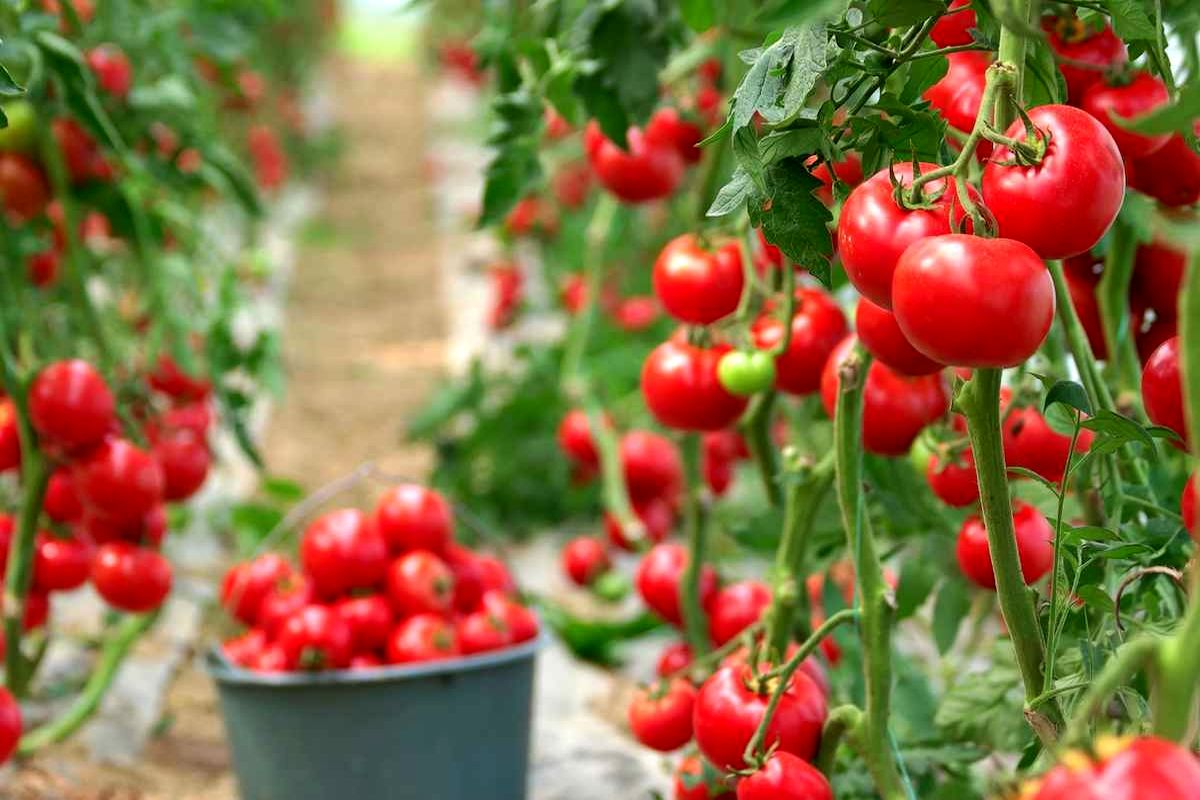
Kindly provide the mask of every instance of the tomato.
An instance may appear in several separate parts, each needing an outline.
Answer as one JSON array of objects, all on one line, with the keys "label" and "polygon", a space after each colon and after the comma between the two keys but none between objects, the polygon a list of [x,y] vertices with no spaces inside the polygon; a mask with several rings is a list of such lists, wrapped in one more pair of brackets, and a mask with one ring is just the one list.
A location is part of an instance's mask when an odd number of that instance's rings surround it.
[{"label": "tomato", "polygon": [[943,458],[936,454],[930,456],[926,473],[927,480],[933,493],[945,504],[954,507],[963,507],[971,505],[980,499],[974,459],[972,451],[969,447],[956,455]]},{"label": "tomato", "polygon": [[548,141],[558,141],[564,139],[573,132],[573,128],[570,122],[559,113],[556,109],[551,106],[547,105],[543,113],[543,122],[545,130],[545,136]]},{"label": "tomato", "polygon": [[1185,529],[1192,535],[1193,539],[1200,541],[1200,530],[1197,526],[1196,510],[1198,486],[1196,474],[1192,474],[1185,485],[1180,501],[1181,513]]},{"label": "tomato", "polygon": [[1096,290],[1098,278],[1085,277],[1071,270],[1064,270],[1064,277],[1067,287],[1070,301],[1087,336],[1089,344],[1095,357],[1101,360],[1107,359],[1108,352]]},{"label": "tomato", "polygon": [[1123,41],[1115,35],[1108,22],[1098,31],[1072,14],[1057,17],[1049,16],[1042,19],[1042,27],[1046,31],[1049,44],[1056,54],[1062,57],[1058,62],[1059,69],[1066,81],[1069,101],[1077,106],[1087,89],[1104,78],[1105,73],[1123,65],[1128,62],[1128,55]]},{"label": "tomato", "polygon": [[462,617],[457,624],[457,634],[462,652],[467,655],[501,649],[512,644],[512,635],[505,619],[485,610],[479,610]]},{"label": "tomato", "polygon": [[707,484],[714,495],[720,496],[727,491],[733,480],[735,462],[749,458],[748,448],[743,438],[735,431],[717,431],[704,434],[702,442],[702,473]]},{"label": "tomato", "polygon": [[[1071,449],[1071,437],[1057,432],[1050,428],[1042,414],[1034,407],[1023,407],[1007,412],[1002,431],[1005,460],[1008,466],[1020,467],[1033,471],[1049,481],[1057,484],[1064,474]],[[1085,453],[1090,446],[1093,436],[1091,430],[1081,429],[1074,452]]]},{"label": "tomato", "polygon": [[114,438],[105,441],[84,457],[74,463],[72,476],[81,500],[86,509],[118,522],[131,523],[141,519],[162,501],[165,483],[162,468],[155,457],[125,439]]},{"label": "tomato", "polygon": [[0,513],[0,574],[6,573],[9,553],[13,536],[16,526],[16,522],[14,517],[8,514]]},{"label": "tomato", "polygon": [[311,671],[318,671],[328,669],[342,669],[348,666],[354,651],[354,640],[352,628],[332,607],[312,603],[295,612],[284,621],[277,634],[277,642],[285,654],[290,668]]},{"label": "tomato", "polygon": [[1155,350],[1145,364],[1142,375],[1142,398],[1146,413],[1152,423],[1167,427],[1179,434],[1182,440],[1182,447],[1186,448],[1189,439],[1183,399],[1181,370],[1179,361],[1180,341],[1177,335],[1166,341]]},{"label": "tomato", "polygon": [[303,534],[300,547],[301,564],[305,573],[311,578],[315,592],[321,597],[334,598],[355,589],[369,589],[381,584],[388,573],[388,549],[386,541],[372,520],[357,509],[338,509],[324,514],[308,526]]},{"label": "tomato", "polygon": [[[66,0],[75,12],[81,24],[87,25],[94,18],[94,5],[93,0]],[[57,16],[62,16],[62,5],[65,0],[42,0],[41,5],[44,10]],[[66,33],[65,19],[61,19],[60,29]]]},{"label": "tomato", "polygon": [[109,94],[119,99],[123,99],[128,95],[133,83],[132,66],[129,59],[119,47],[113,44],[102,44],[86,52],[86,62],[92,71],[100,88]]},{"label": "tomato", "polygon": [[[756,269],[761,276],[770,269],[783,269],[786,259],[779,247],[768,242],[762,230],[755,229],[757,245],[754,256]],[[838,245],[835,240],[835,250]]]},{"label": "tomato", "polygon": [[42,369],[30,386],[28,400],[31,423],[45,445],[59,450],[74,451],[97,445],[116,425],[114,398],[102,376],[86,361],[76,359],[55,362]]},{"label": "tomato", "polygon": [[[662,497],[653,497],[649,499],[633,502],[633,511],[642,524],[646,543],[654,544],[665,540],[675,525],[676,515],[672,502]],[[611,514],[606,512],[604,516],[604,525],[607,538],[613,546],[628,552],[635,552],[641,543],[632,541],[616,518]]]},{"label": "tomato", "polygon": [[759,621],[770,605],[772,597],[771,589],[765,583],[755,580],[743,580],[721,587],[705,606],[710,609],[709,618],[709,629],[710,637],[714,645],[719,647],[736,637],[750,626]]},{"label": "tomato", "polygon": [[1138,159],[1149,155],[1166,145],[1172,134],[1145,135],[1129,131],[1119,125],[1113,118],[1127,120],[1137,118],[1169,102],[1169,95],[1165,85],[1158,77],[1143,71],[1134,71],[1128,82],[1113,86],[1101,80],[1088,88],[1081,98],[1081,105],[1084,110],[1095,117],[1109,132],[1123,156],[1130,159]]},{"label": "tomato", "polygon": [[647,141],[668,144],[676,150],[684,161],[689,164],[699,163],[704,152],[696,146],[704,139],[704,131],[700,126],[683,118],[674,108],[659,108],[651,117],[645,128],[644,134]]},{"label": "tomato", "polygon": [[254,671],[267,674],[274,674],[290,672],[293,668],[289,661],[287,654],[278,643],[270,643],[264,647],[251,667]]},{"label": "tomato", "polygon": [[169,501],[182,501],[194,495],[205,484],[211,464],[211,456],[206,442],[189,430],[177,429],[157,436],[152,448],[152,454],[161,465],[164,479],[164,498]]},{"label": "tomato", "polygon": [[732,350],[725,353],[718,363],[717,372],[718,378],[723,388],[730,393],[739,396],[750,396],[769,389],[776,380],[775,361],[769,353],[761,351],[751,352]]},{"label": "tomato", "polygon": [[54,249],[49,249],[29,256],[26,263],[27,269],[27,275],[31,284],[42,288],[54,285],[57,281],[60,264],[60,253]]},{"label": "tomato", "polygon": [[761,769],[742,779],[738,784],[737,795],[738,800],[833,800],[834,796],[828,781],[822,773],[806,761],[790,753],[782,751],[773,753],[767,758]]},{"label": "tomato", "polygon": [[190,431],[198,437],[204,438],[212,422],[212,415],[208,402],[196,401],[173,407],[168,410],[160,417],[159,424],[164,429],[185,429]]},{"label": "tomato", "polygon": [[551,179],[551,188],[554,195],[559,204],[566,209],[573,210],[580,208],[586,201],[591,189],[592,177],[591,169],[586,162],[572,162],[561,166]]},{"label": "tomato", "polygon": [[[682,578],[689,560],[688,550],[682,545],[675,543],[659,543],[647,552],[640,562],[635,575],[635,584],[641,598],[652,611],[673,625],[682,626],[682,617],[680,591]],[[700,572],[700,600],[702,608],[708,608],[717,592],[717,575],[710,565],[703,565]]]},{"label": "tomato", "polygon": [[657,299],[650,295],[636,295],[621,299],[611,313],[614,321],[621,330],[628,332],[640,332],[648,329],[656,322],[659,316],[659,307]]},{"label": "tomato", "polygon": [[1055,293],[1052,279],[1041,258],[1025,244],[1012,239],[991,239],[961,234],[950,234],[917,241],[905,252],[897,266],[893,287],[893,312],[907,339],[924,355],[948,365],[975,367],[1010,367],[1025,361],[1038,349],[1050,329],[1055,314]]},{"label": "tomato", "polygon": [[729,789],[732,779],[698,756],[691,755],[684,758],[679,764],[675,772],[673,782],[674,800],[735,800],[735,793]]},{"label": "tomato", "polygon": [[474,558],[480,572],[481,582],[485,595],[493,591],[507,594],[515,592],[515,583],[507,567],[502,560],[493,555],[477,553]]},{"label": "tomato", "polygon": [[[891,309],[893,274],[901,255],[909,245],[918,240],[952,232],[951,217],[956,221],[963,220],[963,211],[958,201],[953,179],[938,179],[922,188],[923,196],[934,204],[932,209],[907,209],[897,206],[888,170],[884,168],[852,191],[842,208],[837,227],[837,243],[843,266],[850,281],[861,294],[885,309]],[[906,187],[911,185],[913,172],[911,163],[898,163],[893,167],[897,180]],[[937,164],[920,163],[922,174],[938,168]]]},{"label": "tomato", "polygon": [[36,150],[37,142],[37,116],[34,106],[26,100],[10,100],[2,104],[2,109],[8,120],[8,125],[0,131],[0,151],[30,154]]},{"label": "tomato", "polygon": [[387,489],[377,502],[374,514],[375,525],[386,541],[390,552],[397,554],[417,549],[426,550],[438,554],[444,553],[452,541],[454,534],[453,510],[443,496],[435,491],[416,484],[403,484]]},{"label": "tomato", "polygon": [[620,458],[626,486],[631,499],[636,502],[659,498],[673,500],[683,483],[682,462],[677,446],[664,436],[650,431],[634,430],[625,434],[620,441]]},{"label": "tomato", "polygon": [[432,552],[421,550],[414,550],[394,560],[387,570],[387,592],[397,616],[402,617],[423,613],[444,614],[450,612],[454,597],[454,575],[448,566]]},{"label": "tomato", "polygon": [[256,181],[263,190],[269,191],[279,188],[287,181],[290,170],[288,159],[275,131],[265,125],[253,125],[247,133],[247,148],[250,153],[254,168]]},{"label": "tomato", "polygon": [[[795,311],[791,321],[791,337],[786,350],[775,358],[776,386],[781,391],[800,396],[811,394],[819,390],[822,369],[829,355],[846,334],[847,324],[841,309],[827,293],[820,289],[805,287],[795,291]],[[762,350],[772,350],[783,341],[786,334],[783,323],[768,312],[759,317],[752,325],[751,332],[756,347]]]},{"label": "tomato", "polygon": [[220,593],[221,604],[234,618],[249,626],[260,624],[262,604],[267,597],[296,577],[293,567],[284,556],[273,553],[265,553],[249,561],[237,564],[226,572],[221,584]]},{"label": "tomato", "polygon": [[93,550],[90,544],[75,538],[58,538],[45,532],[40,532],[36,538],[33,568],[33,586],[36,591],[46,593],[53,591],[68,591],[76,589],[85,583],[90,575]]},{"label": "tomato", "polygon": [[1176,318],[1178,311],[1178,300],[1185,274],[1188,254],[1163,242],[1157,241],[1140,245],[1136,251],[1134,271],[1131,286],[1131,296],[1139,303],[1153,309],[1159,317]]},{"label": "tomato", "polygon": [[746,399],[731,394],[723,388],[717,374],[717,366],[722,356],[731,350],[726,344],[707,348],[694,346],[682,341],[668,340],[654,349],[644,363],[641,375],[641,388],[647,407],[659,422],[666,427],[690,431],[710,431],[728,427],[740,417],[747,405]]},{"label": "tomato", "polygon": [[356,653],[381,650],[386,644],[393,622],[392,610],[387,600],[381,593],[343,598],[333,605],[333,611],[349,626],[352,636],[353,648]]},{"label": "tomato", "polygon": [[861,160],[859,156],[852,152],[847,152],[842,159],[834,163],[832,173],[827,162],[822,162],[814,167],[817,156],[813,156],[806,160],[805,165],[810,168],[812,175],[821,181],[822,186],[814,191],[815,196],[819,198],[825,205],[832,206],[834,202],[834,176],[842,183],[848,185],[851,189],[861,183],[863,178]]},{"label": "tomato", "polygon": [[387,661],[393,664],[444,660],[461,654],[455,627],[439,615],[424,613],[412,616],[399,623],[392,632],[387,643]]},{"label": "tomato", "polygon": [[[1046,147],[1039,163],[1032,165],[1012,163],[1017,156],[1007,147],[999,145],[983,169],[982,198],[997,222],[1000,236],[1023,242],[1045,259],[1060,259],[1084,253],[1097,244],[1111,226],[1124,200],[1125,176],[1123,157],[1109,132],[1091,114],[1066,105],[1048,105],[1031,109],[1027,115],[1039,132]],[[1035,138],[1027,137],[1024,120],[1014,121],[1005,136],[1037,147]]]},{"label": "tomato", "polygon": [[967,45],[974,41],[970,30],[978,25],[975,13],[970,6],[970,0],[951,0],[947,13],[936,22],[929,33],[930,38],[939,47]]},{"label": "tomato", "polygon": [[21,709],[19,704],[7,688],[0,687],[0,764],[7,762],[15,751],[20,740],[23,728]]},{"label": "tomato", "polygon": [[[1013,522],[1021,570],[1026,585],[1032,585],[1049,571],[1053,564],[1053,529],[1045,517],[1035,507],[1020,501],[1013,501]],[[986,529],[980,516],[972,516],[965,520],[958,534],[956,553],[958,563],[964,576],[980,587],[994,590],[996,586]]]},{"label": "tomato", "polygon": [[580,586],[587,586],[611,567],[611,562],[604,544],[594,537],[580,536],[572,539],[564,545],[561,555],[563,571],[571,581]]},{"label": "tomato", "polygon": [[172,586],[172,570],[168,561],[156,551],[138,547],[127,542],[110,542],[100,546],[91,565],[91,581],[97,592],[105,602],[114,608],[132,613],[146,613],[161,606]]},{"label": "tomato", "polygon": [[1177,320],[1168,318],[1158,318],[1149,326],[1136,332],[1136,346],[1139,359],[1144,366],[1154,351],[1165,342],[1178,334],[1178,325]]},{"label": "tomato", "polygon": [[[882,363],[874,360],[868,370],[863,400],[863,444],[867,451],[883,455],[904,455],[926,425],[943,415],[949,409],[949,396],[947,386],[941,374],[913,378],[899,375]],[[831,354],[822,373],[821,390],[822,403],[828,415],[833,417],[837,402],[840,366],[853,350],[855,338],[849,335]]]},{"label": "tomato", "polygon": [[221,647],[224,657],[233,664],[247,668],[252,668],[261,656],[268,643],[267,634],[259,628],[252,628],[240,635],[232,638],[224,642]]},{"label": "tomato", "polygon": [[1105,739],[1098,742],[1096,748],[1101,754],[1099,761],[1091,761],[1079,754],[1048,772],[1030,796],[1032,800],[1198,800],[1200,796],[1200,763],[1195,754],[1179,744],[1149,736],[1121,740]]},{"label": "tomato", "polygon": [[[945,76],[924,92],[923,97],[932,104],[951,127],[968,135],[973,129],[979,110],[986,82],[986,73],[990,60],[990,55],[977,51],[964,51],[947,54],[949,67]],[[976,147],[976,155],[980,158],[986,158],[992,151],[991,143],[982,139]]]},{"label": "tomato", "polygon": [[560,449],[574,462],[592,468],[600,468],[599,454],[590,431],[590,425],[586,412],[580,409],[572,409],[564,415],[557,430],[557,439]]},{"label": "tomato", "polygon": [[287,619],[301,609],[315,602],[315,594],[310,580],[302,575],[294,575],[267,592],[259,606],[257,624],[273,638]]},{"label": "tomato", "polygon": [[[1172,135],[1165,145],[1150,154],[1133,161],[1127,177],[1130,186],[1156,199],[1163,205],[1174,208],[1195,205],[1200,199],[1200,156],[1191,149],[1182,135],[1177,133]],[[1200,133],[1200,125],[1196,125],[1193,132]]]},{"label": "tomato", "polygon": [[211,394],[212,386],[210,381],[201,377],[196,377],[184,372],[170,355],[163,354],[158,357],[154,370],[147,375],[147,382],[151,387],[175,400],[182,401],[192,401],[203,400]]},{"label": "tomato", "polygon": [[524,301],[524,275],[519,266],[512,263],[502,262],[490,266],[488,273],[492,289],[492,306],[489,312],[489,327],[498,330],[508,327],[515,321],[517,312]]},{"label": "tomato", "polygon": [[75,184],[84,183],[94,178],[103,178],[111,169],[107,164],[95,139],[76,120],[69,118],[57,118],[51,124],[52,133],[62,153],[71,182]]},{"label": "tomato", "polygon": [[898,324],[893,313],[865,298],[860,298],[856,309],[855,322],[857,333],[865,348],[873,354],[877,360],[899,374],[909,376],[920,376],[939,373],[945,366],[921,354],[905,337]]},{"label": "tomato", "polygon": [[68,468],[60,467],[51,474],[43,501],[43,510],[50,519],[56,522],[64,523],[77,522],[83,514],[83,508]]},{"label": "tomato", "polygon": [[50,189],[46,178],[39,166],[31,160],[19,154],[11,152],[0,152],[0,202],[11,224],[25,223],[41,214],[50,200]]},{"label": "tomato", "polygon": [[539,624],[536,615],[529,609],[502,592],[489,591],[484,594],[481,603],[481,609],[501,620],[508,629],[514,644],[525,642],[537,638],[539,631]]},{"label": "tomato", "polygon": [[18,469],[21,464],[21,451],[20,436],[16,409],[12,401],[6,398],[0,398],[0,473]]},{"label": "tomato", "polygon": [[671,240],[658,255],[653,268],[653,283],[654,293],[668,314],[682,322],[697,325],[708,325],[734,312],[738,308],[744,285],[744,273],[737,241],[726,241],[711,249],[704,247],[694,234],[686,233]]},{"label": "tomato", "polygon": [[[720,769],[738,770],[746,766],[743,753],[762,719],[772,692],[771,680],[761,687],[748,664],[736,664],[719,668],[701,687],[696,699],[693,722],[696,741],[702,754]],[[804,759],[815,757],[827,711],[825,696],[807,674],[797,671],[782,694],[763,741],[763,752],[773,747]]]},{"label": "tomato", "polygon": [[685,162],[674,143],[649,138],[634,126],[627,131],[628,151],[624,150],[604,136],[596,122],[592,120],[585,130],[584,143],[589,163],[599,182],[619,200],[629,203],[638,203],[665,198],[672,194],[682,179],[685,169]]},{"label": "tomato", "polygon": [[667,645],[662,651],[656,664],[656,674],[660,677],[666,678],[681,672],[691,666],[693,659],[692,650],[686,642],[678,641]]},{"label": "tomato", "polygon": [[356,653],[351,659],[348,669],[353,670],[367,670],[376,669],[384,666],[383,660],[377,655],[373,653]]},{"label": "tomato", "polygon": [[516,237],[528,236],[536,232],[551,237],[557,234],[558,228],[558,219],[553,209],[549,207],[535,194],[522,199],[514,206],[505,219],[504,225],[505,229],[511,236]]},{"label": "tomato", "polygon": [[630,730],[640,743],[649,748],[662,752],[671,752],[687,744],[692,739],[692,716],[697,691],[690,682],[681,677],[638,688],[629,706],[627,716]]}]

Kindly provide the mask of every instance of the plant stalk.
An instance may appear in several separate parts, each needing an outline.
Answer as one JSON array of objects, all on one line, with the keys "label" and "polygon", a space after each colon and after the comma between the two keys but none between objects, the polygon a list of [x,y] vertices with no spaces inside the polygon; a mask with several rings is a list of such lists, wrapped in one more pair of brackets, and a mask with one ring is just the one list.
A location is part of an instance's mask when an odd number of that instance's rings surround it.
[{"label": "plant stalk", "polygon": [[683,450],[686,474],[686,493],[685,517],[688,551],[688,561],[681,579],[680,593],[681,609],[686,637],[694,658],[702,657],[709,649],[710,641],[707,616],[701,602],[700,589],[701,577],[707,549],[707,516],[701,495],[700,485],[702,480],[700,465],[701,436],[690,432],[683,437]]}]

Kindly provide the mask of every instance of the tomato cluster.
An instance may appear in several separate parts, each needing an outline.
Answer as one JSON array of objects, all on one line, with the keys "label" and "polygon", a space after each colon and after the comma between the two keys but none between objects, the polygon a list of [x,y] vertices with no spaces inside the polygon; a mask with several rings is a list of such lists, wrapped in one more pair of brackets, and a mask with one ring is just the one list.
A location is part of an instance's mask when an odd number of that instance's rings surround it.
[{"label": "tomato cluster", "polygon": [[1175,743],[1152,737],[1139,737],[1128,739],[1101,739],[1096,742],[1094,756],[1073,752],[1062,763],[1026,787],[1021,797],[1031,800],[1180,800],[1200,799],[1200,761],[1195,754]]},{"label": "tomato cluster", "polygon": [[302,534],[299,567],[280,554],[266,553],[231,567],[221,583],[221,603],[230,616],[248,629],[223,643],[223,652],[233,664],[264,673],[373,668],[384,665],[437,661],[507,648],[536,638],[539,628],[537,617],[516,598],[514,583],[505,565],[492,555],[472,551],[454,541],[453,509],[439,493],[418,485],[405,483],[386,490],[370,514],[351,507],[329,511],[311,523]]}]

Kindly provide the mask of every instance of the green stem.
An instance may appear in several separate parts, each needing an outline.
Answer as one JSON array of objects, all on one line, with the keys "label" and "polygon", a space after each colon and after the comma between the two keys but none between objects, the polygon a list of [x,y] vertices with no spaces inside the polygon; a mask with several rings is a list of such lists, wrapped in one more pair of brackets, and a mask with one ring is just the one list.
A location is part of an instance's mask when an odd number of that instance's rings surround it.
[{"label": "green stem", "polygon": [[606,420],[600,405],[589,393],[584,400],[584,407],[593,441],[596,445],[601,467],[601,477],[605,510],[614,517],[621,529],[623,535],[631,544],[644,543],[646,539],[645,527],[635,512],[629,497],[620,455],[620,447],[616,433]]},{"label": "green stem", "polygon": [[601,193],[592,212],[592,216],[585,233],[585,244],[587,251],[584,262],[586,295],[584,306],[575,317],[568,332],[560,374],[560,387],[568,398],[575,398],[585,393],[582,384],[587,383],[582,364],[587,348],[602,289],[605,246],[608,240],[617,209],[617,201],[607,193]]},{"label": "green stem", "polygon": [[[25,696],[33,676],[31,666],[21,647],[26,601],[33,578],[34,544],[44,496],[50,473],[49,465],[26,424],[22,424],[22,454],[21,477],[23,488],[23,497],[15,534],[10,546],[4,586],[3,600],[5,652],[5,686],[18,698]],[[22,417],[26,416],[23,408],[17,412]]]},{"label": "green stem", "polygon": [[680,593],[681,609],[686,637],[694,658],[702,656],[709,650],[709,637],[707,616],[702,606],[700,592],[701,576],[707,549],[707,520],[700,493],[700,487],[702,479],[700,464],[701,438],[699,434],[686,434],[683,438],[683,448],[686,473],[686,499],[685,514],[688,548],[688,561],[681,580]]},{"label": "green stem", "polygon": [[825,776],[832,776],[836,763],[836,755],[843,738],[854,733],[861,727],[863,716],[862,711],[856,706],[847,704],[833,709],[826,719],[822,732],[819,751],[815,765]]},{"label": "green stem", "polygon": [[1090,683],[1086,692],[1076,703],[1063,737],[1064,745],[1075,745],[1086,741],[1091,718],[1098,712],[1103,704],[1116,690],[1139,670],[1148,663],[1160,646],[1161,640],[1149,636],[1132,640],[1123,646],[1113,655]]},{"label": "green stem", "polygon": [[1071,460],[1078,441],[1081,420],[1079,412],[1074,411],[1074,425],[1065,468],[1058,487],[1053,546],[1053,557],[1050,581],[1050,605],[1048,626],[1049,634],[1046,649],[1047,664],[1044,672],[1042,691],[1043,696],[1051,690],[1055,671],[1060,615],[1065,599],[1060,591],[1059,580],[1062,569],[1062,534],[1064,506],[1072,470]]},{"label": "green stem", "polygon": [[774,389],[768,389],[754,398],[742,423],[751,457],[757,467],[769,503],[773,506],[779,506],[782,500],[782,494],[777,480],[778,470],[777,454],[772,444],[770,427],[772,418],[772,412],[777,395]]},{"label": "green stem", "polygon": [[[1137,399],[1140,383],[1140,369],[1131,329],[1128,303],[1129,291],[1137,242],[1132,229],[1119,221],[1114,225],[1103,272],[1096,292],[1105,340],[1111,365],[1115,370],[1123,404],[1138,406]],[[1141,415],[1140,407],[1137,414]]]}]

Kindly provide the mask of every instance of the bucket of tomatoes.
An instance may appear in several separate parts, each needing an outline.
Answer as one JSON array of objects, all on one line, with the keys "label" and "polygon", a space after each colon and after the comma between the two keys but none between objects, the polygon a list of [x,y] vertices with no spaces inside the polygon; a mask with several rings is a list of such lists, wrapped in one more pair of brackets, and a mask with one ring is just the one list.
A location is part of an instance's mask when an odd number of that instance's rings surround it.
[{"label": "bucket of tomatoes", "polygon": [[[414,483],[388,487],[372,511],[342,507],[319,516],[304,528],[296,561],[271,551],[231,567],[221,585],[221,606],[243,629],[208,655],[208,668],[217,685],[241,795],[244,800],[327,800],[338,797],[372,800],[487,798],[518,800],[525,797],[535,661],[539,643],[539,620],[518,598],[512,577],[501,560],[455,542],[453,509],[440,494]],[[463,753],[476,753],[469,765],[462,762]]]}]

